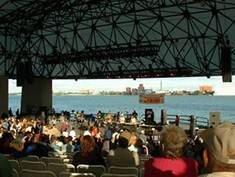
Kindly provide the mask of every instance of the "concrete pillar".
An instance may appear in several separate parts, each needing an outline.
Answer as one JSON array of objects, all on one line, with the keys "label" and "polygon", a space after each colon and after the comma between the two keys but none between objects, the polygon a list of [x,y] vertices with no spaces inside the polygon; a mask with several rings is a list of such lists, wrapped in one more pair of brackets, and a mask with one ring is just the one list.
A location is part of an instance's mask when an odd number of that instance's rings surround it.
[{"label": "concrete pillar", "polygon": [[21,112],[24,113],[34,113],[39,110],[51,110],[52,106],[52,81],[51,79],[43,78],[34,78],[32,83],[30,84],[25,81],[22,88],[21,108]]},{"label": "concrete pillar", "polygon": [[0,76],[0,118],[2,114],[3,113],[8,113],[8,78],[3,76]]}]

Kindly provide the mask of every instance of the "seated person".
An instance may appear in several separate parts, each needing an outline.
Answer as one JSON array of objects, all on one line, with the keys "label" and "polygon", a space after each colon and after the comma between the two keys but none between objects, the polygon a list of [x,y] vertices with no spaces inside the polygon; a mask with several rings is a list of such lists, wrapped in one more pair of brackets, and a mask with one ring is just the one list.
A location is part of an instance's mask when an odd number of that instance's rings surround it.
[{"label": "seated person", "polygon": [[35,134],[33,138],[33,141],[27,145],[23,151],[22,156],[33,155],[35,155],[39,157],[48,157],[48,153],[53,150],[49,145],[49,136],[48,136],[44,134]]},{"label": "seated person", "polygon": [[108,155],[107,158],[107,166],[115,166],[130,167],[134,167],[139,165],[137,164],[136,163],[135,158],[135,154],[128,149],[129,144],[129,140],[131,136],[131,135],[129,132],[125,131],[121,133],[117,141],[118,141],[118,146],[116,149],[112,150],[110,150]]},{"label": "seated person", "polygon": [[149,160],[145,163],[145,168],[144,177],[157,177],[155,176],[164,177],[197,177],[198,173],[198,165],[196,161],[190,158],[185,158],[183,155],[183,150],[187,142],[187,136],[184,130],[179,127],[175,126],[167,126],[162,130],[160,138],[162,153],[162,157],[156,157]]},{"label": "seated person", "polygon": [[201,136],[204,140],[206,148],[205,149],[203,155],[204,164],[208,174],[200,175],[200,177],[235,177],[235,143],[234,139],[235,135],[235,125],[234,125],[230,123],[223,123],[213,128],[211,128],[209,133],[208,135],[208,130],[206,136]]},{"label": "seated person", "polygon": [[11,149],[9,148],[10,144],[14,139],[14,138],[11,133],[7,132],[4,132],[1,137],[0,140],[0,153],[5,154],[9,154],[11,153]]},{"label": "seated person", "polygon": [[96,145],[95,141],[93,137],[89,135],[84,135],[86,136],[82,136],[80,140],[80,151],[75,154],[73,158],[73,162],[72,163],[75,167],[80,164],[95,165],[104,165],[105,167],[105,163],[104,160],[101,155],[101,151],[96,147]]}]

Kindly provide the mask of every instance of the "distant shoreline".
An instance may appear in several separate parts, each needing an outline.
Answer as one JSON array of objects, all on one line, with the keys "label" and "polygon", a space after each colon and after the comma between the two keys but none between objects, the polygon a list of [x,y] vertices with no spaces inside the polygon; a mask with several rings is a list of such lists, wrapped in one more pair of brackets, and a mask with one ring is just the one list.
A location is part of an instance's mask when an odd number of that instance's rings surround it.
[{"label": "distant shoreline", "polygon": [[[65,92],[62,91],[58,92],[52,92],[53,96],[138,96],[142,94],[143,94],[142,92],[140,93],[131,93],[124,91],[104,91],[96,92],[98,93],[88,91],[82,92]],[[144,94],[148,95],[149,94],[163,94],[167,96],[193,96],[204,95],[208,95],[212,96],[214,95],[214,91],[210,92],[202,92],[198,90],[192,91],[182,90],[180,91],[157,91],[149,93],[145,92]],[[16,95],[20,96],[22,94],[19,92],[17,93],[11,93],[8,95]]]},{"label": "distant shoreline", "polygon": [[[138,95],[133,95],[117,94],[86,94],[72,93],[74,94],[70,93],[72,94],[66,93],[54,93],[53,96],[62,96],[60,97],[67,96],[140,96]],[[185,94],[181,95],[177,94],[173,94],[169,95],[165,95],[168,96],[235,96],[235,95],[218,95],[216,94],[212,95],[208,94],[202,95],[204,94],[196,95],[191,95],[187,94],[189,95]],[[9,96],[21,96],[21,93],[9,93]]]}]

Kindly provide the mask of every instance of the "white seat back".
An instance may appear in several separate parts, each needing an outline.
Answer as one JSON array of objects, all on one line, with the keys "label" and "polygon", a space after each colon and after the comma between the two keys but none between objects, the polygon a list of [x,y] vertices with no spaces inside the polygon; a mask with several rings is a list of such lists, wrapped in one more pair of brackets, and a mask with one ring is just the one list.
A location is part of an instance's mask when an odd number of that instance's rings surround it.
[{"label": "white seat back", "polygon": [[21,173],[20,174],[21,177],[56,177],[56,176],[53,172],[49,171],[45,171],[47,170],[43,171],[33,170],[23,169]]},{"label": "white seat back", "polygon": [[1,154],[7,159],[12,159],[13,157],[9,154]]},{"label": "white seat back", "polygon": [[58,176],[59,176],[61,172],[75,172],[75,168],[74,165],[70,164],[54,163],[49,163],[48,166],[48,170],[50,170],[56,174]]},{"label": "white seat back", "polygon": [[61,172],[59,176],[60,177],[96,177],[94,174],[90,173],[73,173],[65,172]]},{"label": "white seat back", "polygon": [[102,177],[139,177],[137,175],[131,174],[115,174],[105,173],[100,176]]},{"label": "white seat back", "polygon": [[138,176],[138,168],[134,167],[122,167],[114,166],[110,166],[108,169],[108,173],[113,174],[133,174],[137,176]]},{"label": "white seat back", "polygon": [[139,177],[144,177],[144,174],[145,168],[140,168],[139,171]]},{"label": "white seat back", "polygon": [[18,160],[11,159],[13,160],[8,160],[10,163],[13,169],[14,167],[15,171],[16,169],[19,174],[21,171],[21,167],[19,162],[18,161]]},{"label": "white seat back", "polygon": [[34,155],[29,155],[24,157],[23,157],[19,159],[20,161],[24,160],[31,161],[39,161],[39,157]]},{"label": "white seat back", "polygon": [[13,167],[12,173],[12,177],[19,177],[19,172],[15,169]]},{"label": "white seat back", "polygon": [[62,163],[62,159],[58,157],[42,157],[40,158],[42,162],[43,162],[47,165],[50,163]]},{"label": "white seat back", "polygon": [[88,165],[80,164],[82,165],[78,165],[77,168],[77,172],[80,173],[94,173],[92,174],[96,175],[96,177],[100,177],[105,171],[105,167],[102,165]]},{"label": "white seat back", "polygon": [[46,170],[46,164],[44,162],[38,161],[29,161],[23,160],[20,162],[22,170],[24,169],[35,170],[41,171]]}]

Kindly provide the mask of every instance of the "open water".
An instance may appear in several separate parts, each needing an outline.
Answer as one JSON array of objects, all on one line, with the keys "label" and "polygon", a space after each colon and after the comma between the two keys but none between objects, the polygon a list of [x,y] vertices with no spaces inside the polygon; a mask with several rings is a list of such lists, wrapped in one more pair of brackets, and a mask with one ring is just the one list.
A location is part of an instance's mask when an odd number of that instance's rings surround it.
[{"label": "open water", "polygon": [[[221,119],[230,121],[235,122],[235,96],[165,96],[165,104],[139,104],[139,96],[53,96],[53,106],[57,112],[61,112],[62,110],[73,111],[71,110],[79,111],[84,110],[84,112],[88,114],[92,113],[96,114],[100,110],[103,112],[120,112],[124,113],[128,112],[130,113],[135,110],[139,115],[140,118],[144,113],[145,109],[153,109],[155,116],[155,120],[158,121],[160,117],[160,113],[161,109],[167,109],[167,114],[184,115],[192,115],[205,117],[209,117],[209,112],[221,112]],[[9,108],[10,106],[15,114],[16,109],[20,107],[21,96],[9,96]]]}]

